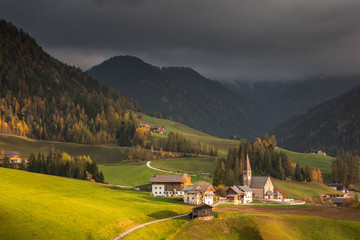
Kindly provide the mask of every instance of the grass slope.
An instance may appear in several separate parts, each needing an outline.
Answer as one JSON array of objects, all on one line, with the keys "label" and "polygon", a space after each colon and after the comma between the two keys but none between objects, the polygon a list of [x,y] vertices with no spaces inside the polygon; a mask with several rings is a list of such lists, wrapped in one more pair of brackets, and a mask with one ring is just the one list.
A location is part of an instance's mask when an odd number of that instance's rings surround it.
[{"label": "grass slope", "polygon": [[171,203],[171,199],[150,197],[148,193],[128,190],[111,189],[105,185],[72,179],[39,174],[16,170],[0,168],[0,173],[2,185],[0,189],[0,239],[110,239],[125,230],[137,224],[183,213],[190,211],[190,207],[186,205]]},{"label": "grass slope", "polygon": [[[122,164],[124,163],[109,165],[99,165],[99,169],[103,171],[105,177],[105,181],[115,185],[130,186],[132,187],[147,184],[149,184],[149,180],[151,176],[155,174],[168,175],[169,173],[159,171],[151,169],[146,166],[146,162],[138,162],[134,163],[130,163]],[[211,179],[206,179],[198,177],[192,177],[192,181],[195,182],[204,180],[205,181],[211,181]]]},{"label": "grass slope", "polygon": [[219,217],[211,221],[178,219],[167,222],[157,223],[146,227],[132,233],[123,239],[127,240],[138,239],[138,235],[145,239],[176,239],[180,240],[185,239],[263,239],[282,239],[286,240],[303,239],[358,239],[360,232],[360,222],[342,220],[308,216],[294,216],[267,214],[252,214],[228,212],[218,212]]},{"label": "grass slope", "polygon": [[[198,141],[203,144],[204,143],[208,145],[217,146],[219,155],[225,156],[229,148],[238,146],[238,141],[234,140],[218,138],[191,128],[183,124],[169,120],[156,118],[140,113],[136,114],[143,117],[139,120],[143,123],[147,123],[151,125],[163,125],[165,128],[165,132],[177,132],[182,133],[186,137]],[[156,136],[161,137],[166,137],[168,134],[160,135],[156,134]]]},{"label": "grass slope", "polygon": [[55,146],[55,148],[68,153],[73,156],[78,155],[88,155],[94,160],[98,163],[116,163],[121,161],[127,158],[128,153],[128,149],[115,146],[90,145],[71,143],[38,140],[16,136],[4,135],[0,135],[0,150],[15,151],[20,152],[23,157],[28,158],[31,152],[35,153],[42,152],[47,153],[51,147],[51,146]]},{"label": "grass slope", "polygon": [[153,161],[151,162],[151,166],[158,168],[163,169],[174,171],[186,172],[187,173],[199,175],[202,173],[209,173],[213,175],[215,167],[216,167],[216,158],[211,157],[208,157],[204,158],[187,158],[173,159],[159,160]]},{"label": "grass slope", "polygon": [[323,184],[311,182],[293,182],[283,181],[276,179],[272,178],[272,181],[275,188],[276,189],[287,194],[288,197],[293,198],[298,198],[302,199],[306,196],[310,197],[315,201],[319,200],[319,194],[332,193],[339,193],[339,192]]}]

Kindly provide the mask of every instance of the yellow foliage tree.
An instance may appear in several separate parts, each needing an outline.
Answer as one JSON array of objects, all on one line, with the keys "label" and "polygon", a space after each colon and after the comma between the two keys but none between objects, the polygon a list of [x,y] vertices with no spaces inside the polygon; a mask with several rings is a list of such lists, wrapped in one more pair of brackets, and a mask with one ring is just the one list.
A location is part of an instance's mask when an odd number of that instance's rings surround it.
[{"label": "yellow foliage tree", "polygon": [[318,182],[318,171],[314,170],[316,169],[314,168],[311,175],[311,180],[314,182]]}]

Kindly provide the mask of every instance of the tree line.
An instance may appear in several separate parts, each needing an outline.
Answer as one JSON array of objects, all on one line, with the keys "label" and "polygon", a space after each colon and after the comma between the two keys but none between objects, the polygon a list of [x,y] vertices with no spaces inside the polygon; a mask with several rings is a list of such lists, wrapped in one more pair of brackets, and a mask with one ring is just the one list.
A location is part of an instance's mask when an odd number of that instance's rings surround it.
[{"label": "tree line", "polygon": [[288,157],[284,151],[276,151],[276,139],[274,135],[270,137],[266,134],[263,141],[259,138],[257,138],[252,142],[245,140],[240,140],[239,147],[231,148],[228,151],[227,159],[219,159],[215,169],[213,182],[214,186],[225,185],[230,186],[235,184],[238,185],[243,185],[243,173],[246,162],[246,156],[249,156],[253,176],[270,176],[279,179],[283,179],[290,178],[297,181],[310,181],[323,182],[321,172],[319,169],[310,171],[309,167],[302,168],[300,165],[292,162],[290,157]]},{"label": "tree line", "polygon": [[331,173],[332,181],[335,183],[342,183],[346,185],[347,185],[360,182],[360,157],[352,154],[350,153],[346,153],[346,154],[339,156],[335,159],[333,161],[331,167]]},{"label": "tree line", "polygon": [[29,156],[27,170],[31,172],[60,176],[78,179],[100,182],[104,182],[104,177],[103,173],[99,170],[96,162],[92,160],[89,156],[80,156],[72,157],[64,152],[57,151],[53,149],[46,155],[42,153],[38,153],[37,158],[32,152]]}]

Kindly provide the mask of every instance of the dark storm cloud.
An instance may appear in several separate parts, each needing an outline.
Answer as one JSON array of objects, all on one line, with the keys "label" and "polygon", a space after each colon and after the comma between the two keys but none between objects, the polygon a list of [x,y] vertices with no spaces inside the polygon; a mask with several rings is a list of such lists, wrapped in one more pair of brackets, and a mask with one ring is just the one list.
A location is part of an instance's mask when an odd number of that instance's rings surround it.
[{"label": "dark storm cloud", "polygon": [[47,51],[66,62],[86,69],[113,55],[128,54],[137,56],[153,64],[161,66],[166,65],[190,66],[209,77],[216,79],[270,80],[299,78],[314,75],[328,75],[360,72],[360,1],[356,0],[236,0],[93,0],[24,1],[4,0],[0,4],[0,16],[29,32]]}]

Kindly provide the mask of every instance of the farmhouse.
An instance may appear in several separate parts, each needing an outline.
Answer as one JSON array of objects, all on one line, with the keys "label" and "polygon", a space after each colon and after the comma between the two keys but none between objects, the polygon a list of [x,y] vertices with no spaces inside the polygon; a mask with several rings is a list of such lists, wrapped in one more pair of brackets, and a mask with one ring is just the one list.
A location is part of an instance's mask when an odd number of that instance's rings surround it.
[{"label": "farmhouse", "polygon": [[15,163],[18,164],[25,163],[29,162],[25,159],[21,158],[20,153],[15,151],[1,151],[0,158],[0,162],[4,162],[2,161],[7,157],[9,159],[9,163]]},{"label": "farmhouse", "polygon": [[213,198],[215,189],[213,188],[212,184],[208,183],[209,182],[200,181],[192,184],[194,185],[190,185],[186,186],[183,190],[184,194],[184,202],[189,204],[198,205],[202,203],[209,204],[207,205],[212,205],[213,203]]},{"label": "farmhouse", "polygon": [[252,202],[252,189],[247,186],[231,186],[226,192],[226,198],[231,202],[232,202],[237,205],[238,204],[246,204]]},{"label": "farmhouse", "polygon": [[258,198],[265,199],[263,198],[269,199],[273,199],[274,197],[274,187],[272,183],[271,178],[268,176],[258,176],[252,177],[250,163],[248,155],[247,156],[247,160],[245,168],[243,172],[243,181],[244,185],[250,187],[252,190],[253,196],[254,198]]},{"label": "farmhouse", "polygon": [[192,219],[196,218],[201,219],[212,219],[212,209],[213,207],[204,203],[200,205],[193,208],[192,215]]},{"label": "farmhouse", "polygon": [[329,184],[328,185],[328,186],[334,189],[343,193],[347,193],[347,189],[345,184],[339,183],[331,183]]},{"label": "farmhouse", "polygon": [[165,128],[162,126],[151,126],[150,129],[151,132],[155,133],[164,134],[165,132]]},{"label": "farmhouse", "polygon": [[187,174],[184,174],[180,175],[153,175],[150,179],[150,181],[152,185],[152,196],[164,196],[168,197],[175,196],[182,196],[184,195],[183,190],[186,186],[191,184],[191,177]]},{"label": "farmhouse", "polygon": [[139,127],[143,127],[144,128],[148,131],[150,130],[151,126],[150,124],[140,124]]}]

